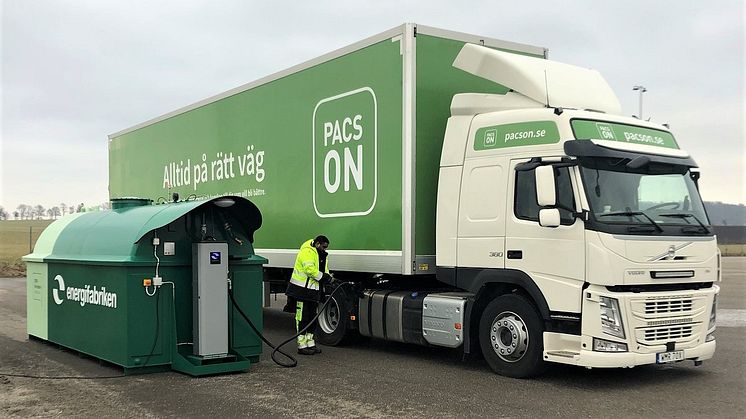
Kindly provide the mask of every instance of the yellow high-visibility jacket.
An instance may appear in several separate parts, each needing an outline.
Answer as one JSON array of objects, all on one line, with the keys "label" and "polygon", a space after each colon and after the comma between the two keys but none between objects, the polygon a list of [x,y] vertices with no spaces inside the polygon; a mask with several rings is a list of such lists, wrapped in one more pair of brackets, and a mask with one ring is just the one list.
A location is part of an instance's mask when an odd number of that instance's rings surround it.
[{"label": "yellow high-visibility jacket", "polygon": [[325,273],[329,273],[329,261],[328,254],[324,272],[319,270],[319,255],[317,249],[312,246],[313,238],[303,243],[297,256],[290,281],[291,284],[304,288],[312,290],[319,290],[319,282]]}]

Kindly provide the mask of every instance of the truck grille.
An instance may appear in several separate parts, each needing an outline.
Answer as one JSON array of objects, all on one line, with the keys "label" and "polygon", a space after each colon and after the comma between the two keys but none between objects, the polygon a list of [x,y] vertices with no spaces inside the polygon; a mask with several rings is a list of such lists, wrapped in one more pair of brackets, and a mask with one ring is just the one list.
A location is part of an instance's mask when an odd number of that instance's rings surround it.
[{"label": "truck grille", "polygon": [[645,315],[654,314],[681,313],[691,311],[693,307],[693,303],[692,299],[671,299],[667,300],[654,300],[645,302]]},{"label": "truck grille", "polygon": [[632,297],[629,303],[629,307],[631,314],[629,327],[634,331],[635,339],[640,345],[651,346],[660,346],[670,342],[677,342],[677,347],[690,347],[696,343],[700,337],[704,340],[702,334],[706,332],[706,326],[712,306],[704,291],[665,296],[651,294]]},{"label": "truck grille", "polygon": [[645,343],[667,342],[673,340],[687,338],[691,337],[693,332],[693,325],[685,325],[681,326],[678,326],[644,329],[644,339]]}]

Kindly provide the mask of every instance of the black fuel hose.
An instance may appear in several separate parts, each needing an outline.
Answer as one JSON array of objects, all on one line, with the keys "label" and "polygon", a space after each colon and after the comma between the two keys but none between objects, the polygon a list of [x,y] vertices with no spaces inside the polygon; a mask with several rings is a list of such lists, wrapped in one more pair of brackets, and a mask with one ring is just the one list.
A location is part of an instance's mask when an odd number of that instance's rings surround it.
[{"label": "black fuel hose", "polygon": [[[280,349],[287,344],[306,332],[315,322],[332,299],[333,295],[344,285],[354,285],[350,282],[340,282],[329,295],[324,303],[310,322],[303,329],[280,344],[276,346],[267,339],[256,327],[246,314],[245,314],[236,301],[231,288],[229,290],[229,295],[233,305],[255,333],[263,342],[273,349],[271,355],[271,359],[278,365],[285,368],[292,368],[297,366],[298,362],[296,358]],[[291,360],[291,362],[286,364],[280,361],[275,357],[278,352],[287,358]]]}]

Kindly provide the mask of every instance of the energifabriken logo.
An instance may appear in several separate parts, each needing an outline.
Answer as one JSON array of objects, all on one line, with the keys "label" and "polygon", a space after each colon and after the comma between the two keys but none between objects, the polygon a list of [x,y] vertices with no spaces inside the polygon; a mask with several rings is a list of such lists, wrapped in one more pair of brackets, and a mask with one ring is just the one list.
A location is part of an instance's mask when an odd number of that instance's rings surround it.
[{"label": "energifabriken logo", "polygon": [[319,217],[342,217],[368,215],[375,207],[377,196],[377,100],[374,92],[369,86],[323,99],[317,103],[313,115],[313,197],[314,209]]},{"label": "energifabriken logo", "polygon": [[82,288],[70,287],[66,287],[64,279],[61,275],[56,275],[54,279],[57,283],[57,287],[52,289],[52,296],[56,304],[60,305],[67,300],[79,303],[82,308],[85,304],[94,305],[98,305],[104,307],[117,309],[117,293],[107,292],[106,287],[101,287],[100,291],[95,285],[93,287],[87,284]]}]

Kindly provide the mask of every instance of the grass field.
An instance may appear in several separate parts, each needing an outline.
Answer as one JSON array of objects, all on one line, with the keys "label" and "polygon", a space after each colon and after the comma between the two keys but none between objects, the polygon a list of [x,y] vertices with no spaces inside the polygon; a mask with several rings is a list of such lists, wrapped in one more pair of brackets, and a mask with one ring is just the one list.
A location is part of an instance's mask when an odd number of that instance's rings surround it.
[{"label": "grass field", "polygon": [[746,256],[746,244],[732,244],[730,245],[719,245],[719,247],[723,256]]},{"label": "grass field", "polygon": [[20,258],[29,253],[41,233],[53,220],[25,220],[21,221],[11,220],[9,221],[0,221],[0,277],[12,277],[25,275],[25,267]]},{"label": "grass field", "polygon": [[[25,276],[25,266],[21,260],[21,257],[29,253],[41,233],[48,225],[52,223],[52,220],[27,220],[21,221],[11,220],[9,221],[0,221],[0,277],[14,277]],[[718,245],[724,257],[725,256],[746,256],[746,244],[737,244],[733,245]]]}]

